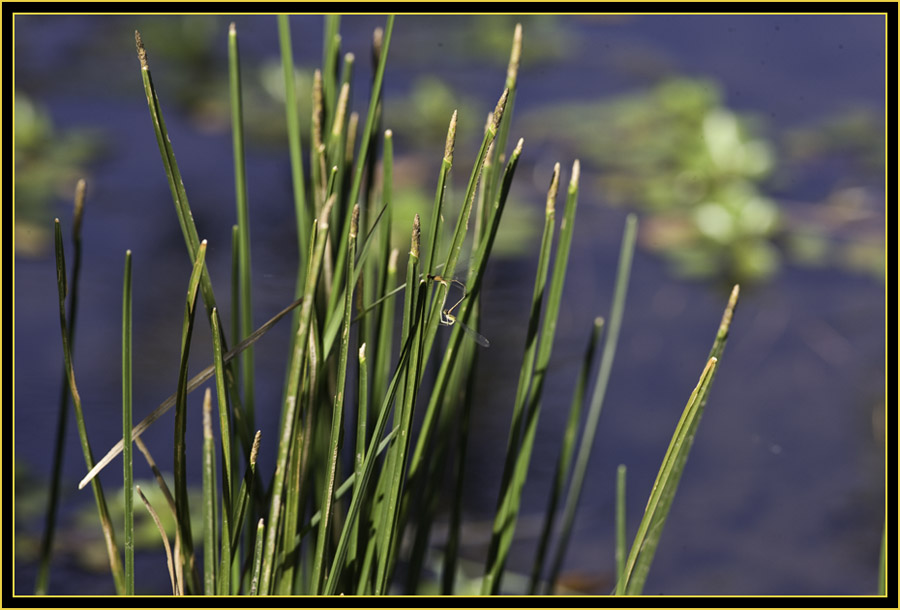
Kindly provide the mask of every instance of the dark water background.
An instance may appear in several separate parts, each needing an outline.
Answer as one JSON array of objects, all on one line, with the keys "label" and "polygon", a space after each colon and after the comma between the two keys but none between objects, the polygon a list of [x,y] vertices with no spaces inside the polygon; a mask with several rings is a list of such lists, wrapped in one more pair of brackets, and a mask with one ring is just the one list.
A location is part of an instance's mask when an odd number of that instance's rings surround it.
[{"label": "dark water background", "polygon": [[[743,293],[720,371],[644,591],[649,594],[869,594],[874,592],[884,507],[884,463],[880,424],[884,397],[884,285],[871,279],[832,269],[809,270],[787,266],[770,282]],[[147,111],[132,35],[147,19],[127,16],[18,16],[15,24],[16,86],[47,107],[57,129],[88,127],[102,132],[107,153],[89,166],[81,299],[74,365],[96,456],[121,437],[119,370],[121,281],[125,249],[134,251],[135,419],[139,419],[171,393],[176,381],[184,287],[190,271]],[[605,18],[572,15],[562,19],[567,45],[562,57],[529,62],[529,22],[516,113],[532,112],[551,102],[609,96],[646,84],[645,68],[714,78],[723,86],[730,108],[766,115],[774,130],[794,127],[858,102],[884,112],[884,18],[877,16],[653,16]],[[673,277],[657,256],[637,250],[619,347],[566,570],[606,591],[612,582],[615,467],[627,463],[629,537],[636,527],[672,431],[702,368],[727,298],[721,288]],[[608,314],[624,214],[584,187],[542,419],[510,570],[527,572],[583,345],[594,316]],[[469,453],[466,556],[478,560],[486,545],[514,393],[535,257],[501,260],[488,270],[482,331],[493,341],[478,384],[479,402]],[[40,480],[49,478],[61,365],[53,251],[15,260],[15,459]],[[508,50],[485,62],[464,17],[398,17],[385,80],[386,105],[403,100],[415,76],[431,72],[478,101],[478,115],[459,118],[481,125],[502,87]],[[291,301],[296,252],[286,144],[251,144],[247,156],[257,325]],[[161,92],[163,108],[201,238],[208,238],[211,278],[223,296],[229,280],[230,228],[235,221],[230,133],[201,128]],[[278,56],[276,17],[216,17],[217,40],[209,69],[225,75],[227,22],[236,20],[244,63]],[[274,331],[256,347],[257,371],[271,370],[271,384],[257,383],[258,424],[274,439],[287,337]],[[74,421],[70,421],[65,458],[61,539],[99,534],[99,527],[74,525],[75,510],[93,504],[90,491],[75,492],[84,464]],[[519,179],[525,186],[516,205],[540,210],[554,161],[562,162],[565,180],[577,151],[544,147],[531,152],[527,139]],[[50,593],[112,593],[109,573],[89,573],[64,552],[54,563]],[[384,17],[344,17],[341,26],[345,49],[358,55],[356,108],[365,111],[369,37]],[[292,27],[295,59],[302,65],[320,65],[322,18],[294,17]],[[167,578],[162,553],[139,556],[138,591],[165,593]],[[841,178],[825,168],[783,198],[810,201],[822,196]],[[17,514],[17,545],[30,548],[39,537],[43,508],[35,514]],[[15,593],[31,593],[37,567],[25,547],[16,560]],[[165,470],[172,431],[159,423],[143,437]],[[143,29],[157,87],[179,64],[154,55],[154,42]],[[465,180],[477,148],[457,146],[456,181]],[[443,139],[429,145],[427,175],[436,177]],[[71,206],[61,198],[53,210],[69,235]],[[107,491],[120,485],[120,469],[109,468],[103,477]],[[208,352],[196,347],[194,371],[207,364]],[[262,462],[272,464],[275,444],[263,445]],[[171,37],[189,37],[171,18]],[[207,331],[198,331],[195,347],[205,344]],[[403,142],[402,125],[389,125]]]}]

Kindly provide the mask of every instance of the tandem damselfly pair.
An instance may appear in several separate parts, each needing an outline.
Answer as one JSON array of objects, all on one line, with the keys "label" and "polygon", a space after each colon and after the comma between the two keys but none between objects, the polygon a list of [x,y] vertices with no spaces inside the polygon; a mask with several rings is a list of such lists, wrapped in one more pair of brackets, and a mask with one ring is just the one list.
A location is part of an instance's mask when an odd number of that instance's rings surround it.
[{"label": "tandem damselfly pair", "polygon": [[[462,302],[467,296],[466,285],[461,281],[454,279],[446,279],[439,275],[427,275],[428,279],[440,283],[448,288],[440,307],[440,324],[447,326],[451,326],[458,324],[463,330],[463,331],[480,345],[484,347],[489,347],[490,343],[487,338],[457,319],[453,312]],[[450,286],[455,286],[460,289],[461,295],[455,303],[449,308],[445,308],[450,292]]]}]

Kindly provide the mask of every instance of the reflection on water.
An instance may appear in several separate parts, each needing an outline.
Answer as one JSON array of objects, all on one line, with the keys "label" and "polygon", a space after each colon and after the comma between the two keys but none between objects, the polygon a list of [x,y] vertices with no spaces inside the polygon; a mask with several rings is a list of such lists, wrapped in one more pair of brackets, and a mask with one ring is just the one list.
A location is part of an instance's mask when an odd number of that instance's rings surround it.
[{"label": "reflection on water", "polygon": [[[665,594],[861,594],[874,592],[883,507],[883,446],[872,427],[873,413],[883,408],[884,286],[827,259],[818,269],[789,263],[769,280],[743,292],[717,381],[645,590]],[[543,510],[572,386],[593,318],[608,313],[624,210],[608,208],[601,162],[588,163],[592,138],[578,145],[528,133],[525,117],[541,116],[544,128],[556,120],[545,109],[559,103],[610,98],[676,73],[714,79],[732,109],[767,116],[775,133],[802,127],[856,103],[883,114],[884,27],[878,16],[642,17],[619,19],[568,17],[554,20],[568,43],[551,45],[551,23],[526,22],[523,70],[512,137],[526,137],[520,177],[534,172],[534,186],[523,179],[512,206],[540,209],[553,162],[583,158],[581,205],[554,358],[548,372],[544,409],[511,570],[528,572],[535,542],[531,516]],[[75,365],[94,446],[110,447],[120,434],[118,372],[120,257],[127,247],[134,251],[135,297],[136,415],[150,411],[175,384],[184,283],[189,272],[149,122],[133,49],[134,17],[26,17],[16,18],[16,87],[44,105],[58,129],[102,127],[110,151],[90,165],[82,292]],[[637,252],[620,344],[567,566],[567,581],[603,593],[614,569],[612,509],[616,465],[628,464],[628,523],[633,533],[675,424],[708,353],[727,295],[712,286],[676,279],[655,254]],[[493,513],[512,401],[517,373],[535,259],[499,260],[486,276],[482,332],[491,339],[490,358],[483,358],[468,469],[473,475],[465,492],[467,516],[474,528]],[[179,74],[203,74],[210,97],[189,99],[173,95],[165,112],[198,225],[211,243],[207,257],[215,285],[229,285],[232,214],[231,137],[213,121],[194,121],[225,80],[224,17],[216,48],[194,50],[190,67],[162,55],[156,74],[177,92]],[[49,473],[47,446],[53,435],[60,363],[53,261],[47,257],[16,259],[16,455],[42,486]],[[433,73],[473,109],[464,120],[476,138],[503,74],[502,62],[449,61],[473,36],[463,18],[404,17],[397,20],[386,82],[386,105],[400,104],[421,76]],[[296,257],[286,148],[261,139],[253,142],[248,163],[257,296],[254,307],[259,323],[291,301]],[[112,592],[109,575],[87,574],[71,551],[97,531],[77,526],[77,506],[93,508],[89,492],[74,492],[84,464],[72,425],[65,458],[60,558],[55,561],[50,584],[54,593]],[[878,172],[855,172],[845,152],[803,165],[802,181],[779,175],[759,187],[779,201],[828,201],[828,194],[854,187],[883,198]],[[273,371],[270,383],[256,384],[259,424],[275,433],[286,338],[275,331],[258,344],[257,371]],[[17,480],[17,594],[33,589],[34,565],[28,550],[44,515],[32,520]],[[277,55],[274,17],[238,17],[246,61],[260,63]],[[320,63],[321,22],[311,18],[296,18],[295,54],[306,67]],[[365,58],[375,18],[344,18],[344,47]],[[413,173],[430,202],[440,149],[430,145]],[[782,208],[791,221],[837,222],[824,206],[809,203]],[[280,122],[280,109],[250,75],[246,84],[259,106]],[[167,588],[164,560],[144,555],[148,584],[158,572],[160,592]],[[866,199],[866,221],[883,236],[883,206]],[[184,41],[172,18],[162,19],[158,43]],[[172,433],[162,423],[144,437],[149,446],[167,447]],[[209,361],[205,330],[198,328],[194,370]],[[457,142],[457,167],[467,167],[476,145]],[[393,124],[399,151],[409,153],[414,139]],[[478,561],[484,550],[474,532],[463,552]],[[556,49],[550,57],[529,56],[529,45]],[[67,226],[70,211],[57,203],[53,211]],[[261,455],[263,469],[275,459],[271,445]],[[358,61],[360,83],[367,79],[367,61]]]}]

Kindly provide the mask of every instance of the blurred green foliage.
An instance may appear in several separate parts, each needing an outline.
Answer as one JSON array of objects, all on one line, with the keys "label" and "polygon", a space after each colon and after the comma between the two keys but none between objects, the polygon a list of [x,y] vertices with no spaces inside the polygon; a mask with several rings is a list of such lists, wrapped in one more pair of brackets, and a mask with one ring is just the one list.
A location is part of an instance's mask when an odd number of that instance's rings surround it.
[{"label": "blurred green foliage", "polygon": [[35,256],[44,253],[49,244],[54,201],[58,199],[73,201],[75,184],[85,173],[84,166],[100,152],[100,141],[97,132],[79,129],[61,132],[55,129],[49,113],[22,92],[16,90],[14,103],[15,155],[15,247],[17,255]]},{"label": "blurred green foliage", "polygon": [[[526,139],[536,137],[543,142],[565,142],[596,170],[595,186],[603,200],[613,205],[625,205],[643,211],[641,244],[666,258],[678,275],[721,280],[728,285],[769,280],[789,257],[792,263],[837,266],[845,269],[883,276],[883,243],[872,230],[850,237],[840,232],[847,226],[834,220],[839,217],[864,215],[878,225],[871,201],[862,212],[859,201],[848,204],[846,185],[837,185],[826,201],[814,202],[817,214],[796,214],[794,202],[789,207],[766,193],[777,171],[781,182],[789,184],[803,173],[797,165],[822,162],[823,157],[837,151],[856,159],[856,165],[870,171],[879,167],[878,124],[871,115],[857,111],[828,120],[827,127],[787,133],[784,143],[767,138],[761,120],[726,108],[720,86],[707,79],[669,78],[646,90],[605,100],[556,104],[531,113],[524,119]],[[776,154],[789,144],[792,163],[777,164]],[[852,208],[841,212],[837,208],[848,205]]]}]

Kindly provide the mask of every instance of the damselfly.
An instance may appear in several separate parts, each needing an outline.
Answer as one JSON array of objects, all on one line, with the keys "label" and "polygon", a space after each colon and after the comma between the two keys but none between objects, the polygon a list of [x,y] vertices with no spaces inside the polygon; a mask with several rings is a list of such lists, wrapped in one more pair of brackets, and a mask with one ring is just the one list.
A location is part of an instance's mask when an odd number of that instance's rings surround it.
[{"label": "damselfly", "polygon": [[[457,319],[453,312],[462,302],[467,297],[467,291],[464,283],[455,279],[446,279],[438,275],[428,275],[429,279],[440,283],[448,288],[440,308],[440,324],[447,326],[451,326],[457,324],[473,339],[480,345],[484,347],[489,347],[490,343],[484,336]],[[451,285],[455,285],[459,287],[461,291],[461,297],[449,308],[445,308]]]},{"label": "damselfly", "polygon": [[[457,324],[473,339],[480,345],[484,347],[489,347],[490,343],[484,336],[457,319],[453,312],[468,295],[465,284],[459,280],[453,279],[447,279],[439,275],[422,275],[420,281],[431,280],[440,283],[448,288],[440,309],[440,325],[451,326]],[[354,319],[355,323],[375,307],[387,299],[392,297],[401,291],[407,286],[404,282],[367,306]],[[450,308],[444,308],[450,293],[450,285],[456,285],[461,291],[461,296]]]}]

